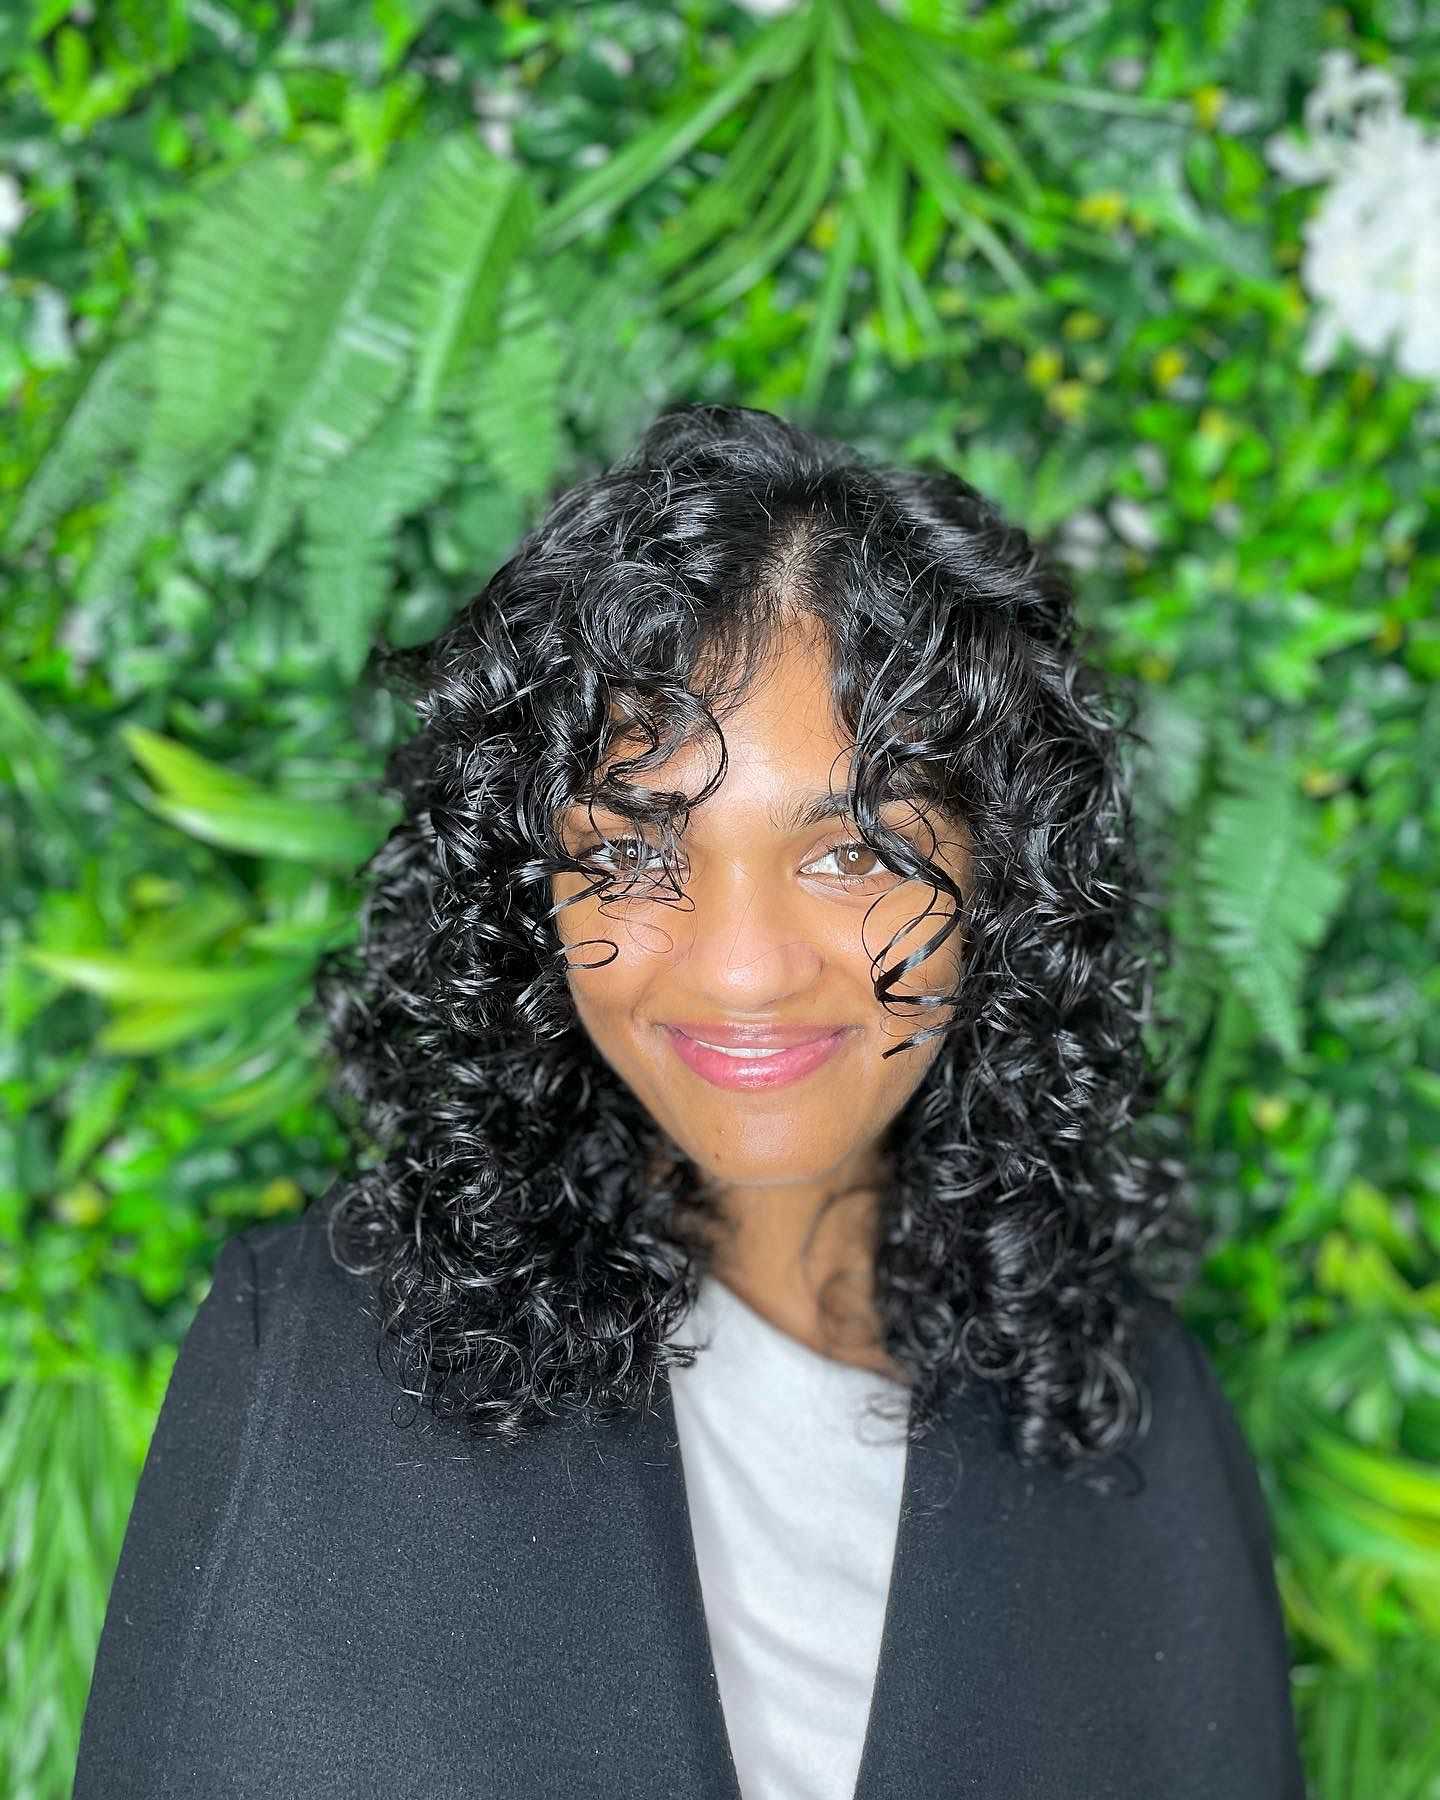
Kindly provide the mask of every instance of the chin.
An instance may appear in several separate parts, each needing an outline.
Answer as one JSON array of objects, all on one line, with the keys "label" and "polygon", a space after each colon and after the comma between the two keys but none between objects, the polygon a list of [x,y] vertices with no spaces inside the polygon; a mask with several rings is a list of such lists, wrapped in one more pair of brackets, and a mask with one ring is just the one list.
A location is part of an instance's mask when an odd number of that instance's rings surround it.
[{"label": "chin", "polygon": [[686,1152],[708,1180],[723,1185],[765,1186],[812,1185],[823,1181],[846,1162],[852,1153],[849,1147],[836,1149],[832,1154],[819,1154],[801,1158],[792,1155],[728,1154],[723,1157]]}]

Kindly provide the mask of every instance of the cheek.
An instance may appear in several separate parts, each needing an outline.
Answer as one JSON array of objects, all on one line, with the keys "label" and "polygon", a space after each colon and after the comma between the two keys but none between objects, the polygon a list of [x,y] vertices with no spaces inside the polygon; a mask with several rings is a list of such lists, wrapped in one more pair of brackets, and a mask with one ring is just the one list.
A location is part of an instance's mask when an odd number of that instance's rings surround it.
[{"label": "cheek", "polygon": [[[954,910],[954,902],[944,893],[933,894],[930,885],[911,881],[879,898],[864,916],[862,956],[868,967],[870,957],[880,957],[886,970],[895,968],[935,940]],[[892,1000],[908,995],[940,993],[954,987],[964,950],[958,927],[903,975],[890,992]]]}]

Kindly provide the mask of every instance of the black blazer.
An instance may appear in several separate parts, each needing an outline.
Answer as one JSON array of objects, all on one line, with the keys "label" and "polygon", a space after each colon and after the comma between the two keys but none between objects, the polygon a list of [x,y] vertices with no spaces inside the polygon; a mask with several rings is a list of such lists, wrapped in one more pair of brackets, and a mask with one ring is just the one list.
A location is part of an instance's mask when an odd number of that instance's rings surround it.
[{"label": "black blazer", "polygon": [[[74,1800],[541,1800],[739,1800],[710,1649],[668,1380],[654,1408],[605,1427],[557,1426],[525,1446],[471,1443],[415,1410],[378,1364],[368,1284],[332,1263],[318,1202],[300,1220],[248,1228],[221,1248],[212,1286],[181,1349],[139,1483],[102,1631],[80,1746]],[[977,1387],[950,1408],[956,1438],[908,1448],[898,1540],[857,1800],[1304,1800],[1268,1520],[1252,1456],[1201,1346],[1167,1302],[1149,1300],[1145,1328],[1154,1422],[1107,1495],[1022,1467],[997,1447],[994,1393]]]}]

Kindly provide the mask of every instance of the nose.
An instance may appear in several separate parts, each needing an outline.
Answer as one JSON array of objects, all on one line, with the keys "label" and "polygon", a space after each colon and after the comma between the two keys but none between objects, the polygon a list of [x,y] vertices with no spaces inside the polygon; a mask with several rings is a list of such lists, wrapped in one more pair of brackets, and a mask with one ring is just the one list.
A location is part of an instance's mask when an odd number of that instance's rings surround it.
[{"label": "nose", "polygon": [[696,992],[738,1012],[763,1011],[814,984],[824,957],[802,897],[758,878],[734,862],[703,881],[686,888],[693,907],[675,915],[676,959],[683,961]]}]

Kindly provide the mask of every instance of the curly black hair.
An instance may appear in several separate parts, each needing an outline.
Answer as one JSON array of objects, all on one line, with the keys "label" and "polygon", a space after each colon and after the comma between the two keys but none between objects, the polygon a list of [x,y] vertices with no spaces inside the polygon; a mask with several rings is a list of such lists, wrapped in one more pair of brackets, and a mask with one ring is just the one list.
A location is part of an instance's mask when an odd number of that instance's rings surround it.
[{"label": "curly black hair", "polygon": [[[1072,589],[1060,566],[969,483],[947,472],[886,468],[757,409],[693,404],[664,412],[620,461],[560,494],[499,570],[432,643],[377,652],[372,667],[415,708],[420,729],[389,752],[381,785],[400,796],[404,814],[370,861],[358,943],[321,961],[312,1004],[337,1059],[332,1091],[352,1136],[352,1163],[331,1191],[330,1254],[352,1273],[378,1275],[380,1322],[403,1392],[472,1435],[519,1440],[562,1413],[597,1420],[647,1404],[660,1371],[697,1353],[669,1340],[709,1263],[704,1182],[596,1051],[571,1002],[550,877],[576,870],[611,888],[615,872],[569,856],[556,822],[568,807],[597,800],[660,827],[672,888],[677,833],[699,796],[653,791],[627,780],[707,732],[724,744],[718,713],[745,688],[787,618],[813,615],[828,641],[836,715],[854,740],[849,799],[861,836],[881,857],[955,899],[966,950],[933,1063],[885,1136],[889,1178],[874,1229],[874,1302],[887,1353],[909,1379],[911,1439],[928,1437],[951,1386],[996,1382],[1016,1457],[1072,1471],[1124,1448],[1146,1417],[1133,1367],[1141,1296],[1188,1281],[1200,1245],[1179,1156],[1164,1154],[1153,1024],[1155,976],[1168,953],[1160,909],[1141,887],[1127,755],[1135,711],[1081,652]],[[926,799],[967,826],[972,852],[966,889],[876,816],[895,797]],[[596,775],[620,735],[639,732],[650,749]],[[878,999],[930,947],[873,976]]]}]

